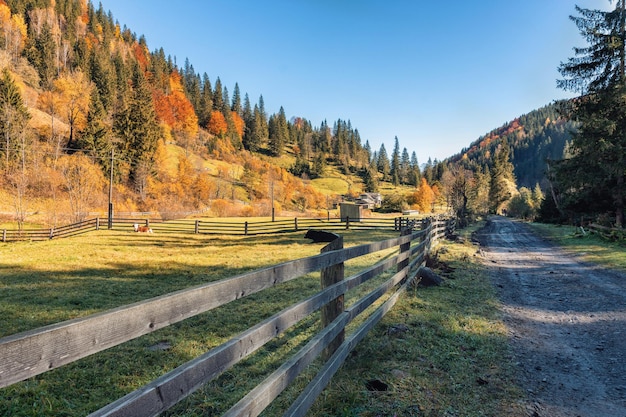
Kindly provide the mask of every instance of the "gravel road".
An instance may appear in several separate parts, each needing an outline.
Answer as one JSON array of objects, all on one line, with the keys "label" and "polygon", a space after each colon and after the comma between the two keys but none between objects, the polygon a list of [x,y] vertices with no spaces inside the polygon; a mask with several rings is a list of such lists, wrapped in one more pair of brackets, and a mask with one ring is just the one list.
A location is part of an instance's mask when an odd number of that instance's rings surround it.
[{"label": "gravel road", "polygon": [[508,327],[515,364],[518,368],[519,384],[527,393],[525,407],[531,417],[552,417],[626,417],[626,275],[582,262],[534,234],[527,225],[501,217],[492,217],[484,228],[476,233],[486,263],[490,270],[493,281],[499,291],[505,322]]}]

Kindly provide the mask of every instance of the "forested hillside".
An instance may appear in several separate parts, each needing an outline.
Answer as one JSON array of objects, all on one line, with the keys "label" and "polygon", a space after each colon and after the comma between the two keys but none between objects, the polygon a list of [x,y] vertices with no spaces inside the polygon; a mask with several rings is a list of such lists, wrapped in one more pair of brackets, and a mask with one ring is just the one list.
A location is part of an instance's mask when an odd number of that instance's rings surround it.
[{"label": "forested hillside", "polygon": [[39,221],[51,226],[106,211],[109,197],[116,211],[200,212],[216,215],[268,216],[272,210],[322,214],[338,200],[357,198],[362,192],[383,192],[382,211],[391,212],[410,208],[425,212],[451,210],[461,217],[502,211],[528,218],[534,217],[543,198],[546,161],[562,159],[574,125],[559,115],[559,102],[528,113],[481,137],[460,153],[444,161],[429,160],[421,168],[415,152],[401,146],[396,136],[390,153],[383,144],[374,150],[349,120],[312,122],[304,115],[288,117],[284,107],[268,113],[262,95],[251,99],[236,82],[232,87],[223,85],[218,75],[208,75],[210,68],[197,71],[187,59],[181,67],[162,47],[151,50],[145,38],[115,20],[112,12],[85,0],[0,0],[0,213],[21,225],[38,213]]},{"label": "forested hillside", "polygon": [[504,140],[509,144],[511,151],[511,161],[514,167],[514,173],[518,186],[532,188],[538,183],[545,189],[547,161],[559,160],[563,158],[574,127],[572,122],[563,118],[559,111],[563,103],[557,102],[532,111],[513,120],[481,137],[460,153],[450,158],[451,161],[469,167],[477,165],[483,167],[489,166],[496,149]]}]

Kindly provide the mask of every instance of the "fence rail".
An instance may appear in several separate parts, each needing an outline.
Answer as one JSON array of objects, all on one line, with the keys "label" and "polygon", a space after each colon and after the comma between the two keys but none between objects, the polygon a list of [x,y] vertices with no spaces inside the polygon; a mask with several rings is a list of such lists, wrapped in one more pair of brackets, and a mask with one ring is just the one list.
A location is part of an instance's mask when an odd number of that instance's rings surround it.
[{"label": "fence rail", "polygon": [[[268,342],[317,310],[322,310],[323,329],[278,369],[243,398],[224,415],[229,416],[256,416],[280,394],[306,366],[326,350],[328,359],[322,369],[287,412],[288,416],[303,416],[343,362],[350,351],[395,303],[410,281],[411,272],[420,266],[434,241],[450,230],[453,224],[440,220],[425,221],[422,230],[403,229],[401,237],[343,249],[343,241],[340,236],[318,255],[287,262],[222,280],[179,291],[82,318],[62,322],[0,339],[0,389],[120,344],[247,296],[319,270],[325,284],[320,292],[291,306],[237,335],[225,343],[165,374],[143,387],[92,413],[89,417],[112,416],[155,416],[168,409],[260,348]],[[354,258],[394,248],[398,252],[350,277],[344,278],[343,262]],[[347,308],[343,308],[344,293],[395,267],[394,274],[377,288]],[[387,293],[388,299],[366,318],[361,326],[344,340],[343,335],[346,325]]]},{"label": "fence rail", "polygon": [[[126,231],[132,231],[133,224],[149,225],[155,233],[184,233],[226,235],[255,235],[294,232],[309,229],[321,228],[336,231],[349,229],[354,230],[389,229],[398,231],[403,228],[415,225],[417,221],[406,216],[394,218],[363,218],[357,221],[349,219],[297,218],[272,221],[251,221],[225,222],[197,219],[168,220],[141,218],[112,218],[111,230]],[[60,227],[43,229],[9,230],[4,228],[1,232],[1,242],[24,241],[39,241],[74,236],[107,227],[107,219],[95,218]]]}]

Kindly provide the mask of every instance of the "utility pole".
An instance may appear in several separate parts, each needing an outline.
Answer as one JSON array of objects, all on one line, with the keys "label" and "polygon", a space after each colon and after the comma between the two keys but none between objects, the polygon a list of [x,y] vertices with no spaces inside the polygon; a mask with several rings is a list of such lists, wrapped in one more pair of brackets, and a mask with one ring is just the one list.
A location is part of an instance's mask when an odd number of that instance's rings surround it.
[{"label": "utility pole", "polygon": [[113,217],[113,203],[112,199],[113,185],[113,175],[114,153],[114,148],[112,145],[111,150],[111,157],[110,174],[109,193],[108,216],[108,229],[112,229]]},{"label": "utility pole", "polygon": [[270,177],[270,184],[271,204],[271,210],[272,222],[276,221],[275,220],[275,216],[274,199],[274,182],[273,178]]}]

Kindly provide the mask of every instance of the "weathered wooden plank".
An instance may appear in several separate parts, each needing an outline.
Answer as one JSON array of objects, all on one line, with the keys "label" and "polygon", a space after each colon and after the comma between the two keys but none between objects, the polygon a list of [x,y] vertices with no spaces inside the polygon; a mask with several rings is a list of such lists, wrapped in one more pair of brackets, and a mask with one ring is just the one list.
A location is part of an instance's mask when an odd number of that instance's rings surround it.
[{"label": "weathered wooden plank", "polygon": [[291,383],[322,351],[326,347],[336,338],[349,322],[349,317],[347,313],[343,313],[319,333],[310,341],[295,355],[282,365],[259,385],[257,386],[245,396],[226,413],[221,417],[231,417],[240,416],[253,417],[257,416]]},{"label": "weathered wooden plank", "polygon": [[[218,376],[225,371],[257,350],[271,339],[280,334],[345,291],[345,283],[339,283],[280,312],[245,331],[221,345],[173,370],[141,388],[94,412],[88,417],[141,417],[154,416],[166,410],[196,390],[203,384]],[[158,399],[157,404],[146,407],[146,403],[154,400],[156,395]]]},{"label": "weathered wooden plank", "polygon": [[353,334],[349,336],[322,368],[296,400],[284,414],[283,417],[304,417],[319,395],[328,384],[333,376],[345,361],[348,355],[365,336],[384,316],[395,304],[400,296],[406,289],[406,284],[404,284],[382,305],[365,320],[365,321]]},{"label": "weathered wooden plank", "polygon": [[180,291],[86,317],[67,321],[10,336],[0,339],[0,355],[3,359],[0,363],[0,387],[4,387],[95,353],[220,306],[232,301],[281,283],[348,259],[349,253],[343,250],[330,252],[277,265],[197,287]]}]

